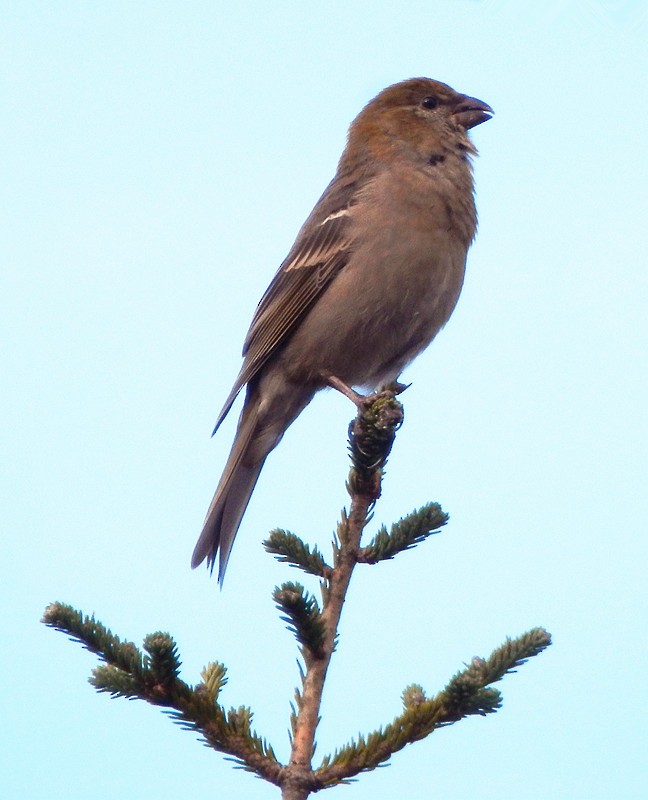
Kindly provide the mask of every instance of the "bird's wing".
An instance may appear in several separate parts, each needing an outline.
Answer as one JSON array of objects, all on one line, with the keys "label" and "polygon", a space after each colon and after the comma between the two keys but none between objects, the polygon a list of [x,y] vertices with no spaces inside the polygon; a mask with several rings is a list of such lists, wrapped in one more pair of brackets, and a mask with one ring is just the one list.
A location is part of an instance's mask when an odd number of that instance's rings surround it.
[{"label": "bird's wing", "polygon": [[243,351],[245,358],[243,366],[216,423],[215,432],[226,415],[241,388],[253,378],[281,344],[286,339],[348,261],[352,245],[349,222],[354,188],[351,184],[341,185],[334,181],[325,192],[301,230],[293,246],[258,305],[245,341]]}]

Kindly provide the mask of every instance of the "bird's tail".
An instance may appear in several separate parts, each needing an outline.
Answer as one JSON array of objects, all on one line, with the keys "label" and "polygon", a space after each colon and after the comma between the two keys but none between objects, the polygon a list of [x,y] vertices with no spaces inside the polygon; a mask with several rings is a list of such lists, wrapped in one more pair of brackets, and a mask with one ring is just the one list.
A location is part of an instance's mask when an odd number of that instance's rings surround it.
[{"label": "bird's tail", "polygon": [[[234,442],[224,471],[206,516],[203,528],[193,553],[191,563],[193,569],[207,559],[209,567],[213,569],[218,552],[219,558],[218,580],[221,584],[235,537],[266,458],[272,447],[259,453],[253,441],[257,433],[259,410],[258,403],[246,403],[239,424]],[[251,450],[257,451],[252,457]]]}]

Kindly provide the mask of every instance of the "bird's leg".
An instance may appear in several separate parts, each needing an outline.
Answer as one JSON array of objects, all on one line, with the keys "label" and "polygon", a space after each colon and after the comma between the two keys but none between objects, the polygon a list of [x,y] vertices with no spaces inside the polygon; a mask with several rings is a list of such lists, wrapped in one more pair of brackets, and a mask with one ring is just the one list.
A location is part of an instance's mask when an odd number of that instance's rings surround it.
[{"label": "bird's leg", "polygon": [[322,373],[322,378],[330,387],[335,389],[344,395],[360,409],[364,410],[375,402],[379,397],[388,395],[393,397],[400,394],[406,390],[412,384],[403,384],[396,380],[389,383],[376,392],[373,392],[368,395],[363,395],[355,391],[336,376],[328,373]]},{"label": "bird's leg", "polygon": [[352,388],[345,384],[342,380],[331,374],[323,373],[322,378],[330,387],[335,389],[345,396],[359,408],[365,407],[367,402],[367,397],[356,392]]}]

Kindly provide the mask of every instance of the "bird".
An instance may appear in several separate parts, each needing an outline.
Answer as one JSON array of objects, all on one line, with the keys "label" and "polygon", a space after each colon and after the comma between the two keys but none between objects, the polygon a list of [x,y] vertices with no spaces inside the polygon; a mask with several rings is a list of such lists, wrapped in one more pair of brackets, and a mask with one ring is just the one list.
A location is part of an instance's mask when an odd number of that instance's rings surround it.
[{"label": "bird", "polygon": [[492,117],[493,109],[485,102],[460,93],[440,81],[422,77],[405,80],[385,88],[362,109],[349,128],[346,145],[333,178],[298,233],[295,242],[257,306],[243,346],[243,364],[216,422],[215,433],[245,386],[245,399],[230,453],[190,561],[194,569],[206,559],[211,571],[219,558],[218,580],[221,586],[236,535],[267,456],[278,445],[290,425],[320,390],[334,384],[371,391],[395,381],[405,366],[428,346],[453,312],[463,285],[467,253],[477,231],[472,159],[478,153],[467,132]]}]

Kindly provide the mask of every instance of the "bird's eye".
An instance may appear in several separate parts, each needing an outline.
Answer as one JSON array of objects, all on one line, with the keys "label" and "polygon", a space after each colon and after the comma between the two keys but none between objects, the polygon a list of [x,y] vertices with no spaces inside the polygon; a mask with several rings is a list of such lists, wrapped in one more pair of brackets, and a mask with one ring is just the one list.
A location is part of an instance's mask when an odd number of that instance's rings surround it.
[{"label": "bird's eye", "polygon": [[421,106],[427,109],[433,109],[437,107],[438,103],[438,99],[433,96],[429,96],[424,98],[421,102]]}]

